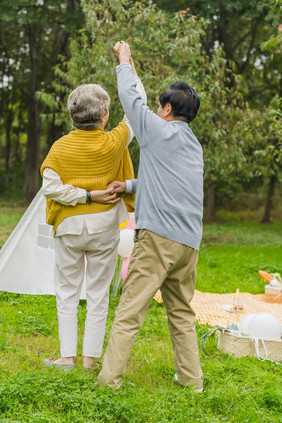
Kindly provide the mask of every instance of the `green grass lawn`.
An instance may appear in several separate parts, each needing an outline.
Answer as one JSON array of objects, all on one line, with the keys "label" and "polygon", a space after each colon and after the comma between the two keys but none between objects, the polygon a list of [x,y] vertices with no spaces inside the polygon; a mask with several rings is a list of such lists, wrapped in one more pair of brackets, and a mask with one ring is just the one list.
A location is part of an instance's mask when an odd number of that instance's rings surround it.
[{"label": "green grass lawn", "polygon": [[[131,354],[123,384],[120,390],[102,389],[96,385],[97,371],[92,374],[83,372],[80,355],[75,371],[68,373],[43,368],[43,358],[59,356],[57,320],[55,299],[51,296],[28,296],[0,292],[0,423],[33,422],[75,423],[134,422],[138,423],[187,422],[236,422],[240,423],[259,422],[281,422],[281,366],[271,362],[262,362],[249,357],[238,359],[221,353],[216,347],[215,339],[211,339],[207,346],[207,354],[201,351],[201,363],[205,378],[205,389],[203,394],[195,394],[192,389],[179,387],[173,380],[174,372],[172,348],[167,327],[164,307],[153,302]],[[264,225],[252,223],[228,222],[221,225],[217,224],[205,226],[198,267],[197,289],[207,292],[234,292],[238,287],[241,292],[264,293],[264,282],[256,272],[261,269],[282,274],[281,258],[282,254],[282,224]],[[17,222],[24,209],[18,208],[12,210],[7,207],[0,212],[0,238],[2,245]],[[111,295],[105,345],[107,342],[119,298]],[[81,301],[79,309],[79,342],[78,351],[81,352],[84,320],[86,312],[85,301]],[[209,329],[206,325],[196,325],[199,338]]]},{"label": "green grass lawn", "polygon": [[197,287],[200,291],[207,292],[227,293],[234,292],[239,288],[240,292],[249,292],[255,294],[264,293],[264,288],[265,282],[258,274],[258,270],[265,270],[270,273],[279,272],[282,276],[282,223],[278,223],[270,225],[265,225],[257,223],[237,223],[232,222],[222,224],[204,225],[204,232],[199,257]]},{"label": "green grass lawn", "polygon": [[21,207],[19,207],[11,209],[12,208],[5,206],[7,207],[1,207],[0,212],[0,247],[2,247],[12,231],[13,230],[20,219],[22,217],[24,209]]}]

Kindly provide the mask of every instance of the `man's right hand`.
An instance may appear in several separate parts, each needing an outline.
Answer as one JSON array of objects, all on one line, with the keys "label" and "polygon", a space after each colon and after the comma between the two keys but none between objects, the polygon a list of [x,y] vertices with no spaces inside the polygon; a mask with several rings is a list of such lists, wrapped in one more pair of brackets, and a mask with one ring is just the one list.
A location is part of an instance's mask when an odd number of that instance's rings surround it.
[{"label": "man's right hand", "polygon": [[107,185],[107,190],[109,190],[114,193],[118,194],[123,193],[126,191],[126,182],[116,181],[114,181]]}]

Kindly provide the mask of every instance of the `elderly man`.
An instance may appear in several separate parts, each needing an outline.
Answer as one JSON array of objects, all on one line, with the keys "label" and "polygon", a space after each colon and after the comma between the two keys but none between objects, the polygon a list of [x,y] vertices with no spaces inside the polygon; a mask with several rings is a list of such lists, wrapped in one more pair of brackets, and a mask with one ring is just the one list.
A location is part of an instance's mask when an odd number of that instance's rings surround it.
[{"label": "elderly man", "polygon": [[160,105],[156,115],[145,105],[136,89],[136,84],[130,65],[131,52],[127,43],[116,43],[115,50],[119,52],[120,64],[117,68],[118,89],[121,102],[135,133],[140,149],[140,161],[138,175],[138,180],[115,181],[112,185],[116,192],[136,193],[135,211],[136,223],[135,244],[123,290],[111,332],[108,346],[103,359],[103,366],[98,379],[98,384],[119,388],[129,355],[138,332],[143,322],[150,304],[157,290],[160,288],[167,313],[168,323],[174,351],[175,377],[181,385],[192,385],[197,393],[203,390],[203,374],[200,366],[195,324],[195,315],[190,305],[194,293],[196,278],[196,267],[202,231],[203,189],[203,166],[202,149],[197,139],[188,125],[196,116],[200,103],[195,90],[183,82],[175,82],[160,96]]}]

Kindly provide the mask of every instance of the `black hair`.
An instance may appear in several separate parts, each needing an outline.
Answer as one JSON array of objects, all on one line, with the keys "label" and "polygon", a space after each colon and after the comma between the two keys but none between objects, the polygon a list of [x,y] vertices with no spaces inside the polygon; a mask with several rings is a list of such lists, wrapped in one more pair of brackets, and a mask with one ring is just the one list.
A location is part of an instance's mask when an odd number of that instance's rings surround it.
[{"label": "black hair", "polygon": [[174,117],[184,117],[188,124],[196,117],[200,105],[200,101],[198,96],[195,90],[187,84],[183,82],[177,81],[170,85],[169,89],[164,92],[160,97],[159,101],[162,108],[167,104],[170,103],[172,108],[172,113]]}]

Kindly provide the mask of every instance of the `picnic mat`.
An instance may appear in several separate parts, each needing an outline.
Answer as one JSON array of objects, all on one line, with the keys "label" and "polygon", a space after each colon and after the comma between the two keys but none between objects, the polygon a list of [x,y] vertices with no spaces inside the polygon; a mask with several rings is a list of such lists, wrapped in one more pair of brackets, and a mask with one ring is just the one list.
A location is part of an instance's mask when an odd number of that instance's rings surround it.
[{"label": "picnic mat", "polygon": [[[226,326],[230,316],[229,324],[237,324],[247,313],[258,313],[267,312],[271,313],[279,319],[282,325],[282,305],[277,303],[272,303],[264,301],[265,295],[263,294],[255,295],[248,293],[239,293],[239,299],[243,304],[247,312],[239,314],[230,313],[222,309],[222,305],[231,305],[234,303],[235,293],[229,294],[225,294],[205,293],[195,290],[195,293],[191,305],[196,314],[197,320],[202,324],[208,323],[212,326],[218,325],[222,326]],[[162,302],[161,294],[159,290],[153,298],[158,302]]]}]

